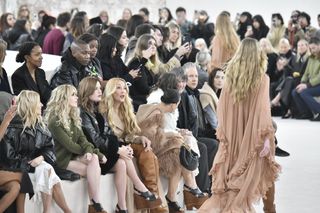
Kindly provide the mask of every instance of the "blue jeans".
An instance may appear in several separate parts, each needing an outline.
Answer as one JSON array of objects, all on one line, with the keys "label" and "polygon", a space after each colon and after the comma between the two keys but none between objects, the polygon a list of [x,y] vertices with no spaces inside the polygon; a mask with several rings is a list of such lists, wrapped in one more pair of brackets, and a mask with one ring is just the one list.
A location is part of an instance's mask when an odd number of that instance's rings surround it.
[{"label": "blue jeans", "polygon": [[320,113],[320,103],[316,101],[314,97],[319,97],[320,95],[320,85],[317,86],[309,88],[307,88],[300,93],[296,93],[298,92],[294,89],[292,92],[292,96],[300,113],[305,114],[310,114],[311,112],[316,113]]}]

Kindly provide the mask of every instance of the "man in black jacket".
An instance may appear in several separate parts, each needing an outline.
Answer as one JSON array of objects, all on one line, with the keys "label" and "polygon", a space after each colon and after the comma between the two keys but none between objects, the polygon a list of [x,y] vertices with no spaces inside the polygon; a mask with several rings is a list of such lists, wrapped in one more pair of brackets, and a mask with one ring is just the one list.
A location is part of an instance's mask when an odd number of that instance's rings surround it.
[{"label": "man in black jacket", "polygon": [[90,75],[91,71],[88,65],[90,61],[90,49],[89,44],[83,41],[78,39],[78,40],[73,41],[69,49],[65,53],[61,60],[63,64],[57,68],[57,71],[51,80],[51,88],[55,88],[60,85],[67,84],[71,84],[77,88],[81,80],[85,77]]},{"label": "man in black jacket", "polygon": [[[201,190],[203,186],[204,182],[202,178],[206,178],[202,174],[204,167],[211,169],[215,155],[217,151],[218,147],[218,143],[213,137],[209,137],[203,133],[206,127],[204,115],[199,98],[199,92],[197,88],[198,82],[198,73],[195,64],[188,62],[183,67],[184,72],[187,76],[187,85],[184,92],[181,95],[181,100],[178,108],[179,112],[178,127],[182,129],[187,129],[192,132],[197,139],[200,152],[200,157],[199,174],[196,179],[198,185]],[[201,153],[201,146],[205,146],[207,153]],[[201,159],[202,157],[207,155],[207,159]]]}]

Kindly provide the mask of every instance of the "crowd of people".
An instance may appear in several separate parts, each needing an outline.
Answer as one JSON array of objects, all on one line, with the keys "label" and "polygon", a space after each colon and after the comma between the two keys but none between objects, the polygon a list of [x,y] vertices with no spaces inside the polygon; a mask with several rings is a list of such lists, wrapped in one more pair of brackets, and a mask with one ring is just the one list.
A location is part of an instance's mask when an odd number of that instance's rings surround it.
[{"label": "crowd of people", "polygon": [[[141,8],[136,15],[127,7],[116,24],[110,23],[107,11],[101,11],[99,16],[90,19],[85,11],[62,12],[56,17],[51,16],[49,11],[39,11],[37,22],[31,23],[28,5],[21,5],[16,19],[11,12],[2,14],[0,20],[0,94],[1,109],[0,144],[0,184],[3,194],[0,200],[0,212],[4,211],[16,200],[13,212],[24,213],[25,194],[41,199],[44,213],[51,212],[51,200],[55,201],[62,210],[67,213],[71,211],[61,187],[61,179],[76,180],[81,176],[87,179],[90,204],[85,212],[106,212],[101,204],[99,195],[104,191],[99,184],[101,175],[113,172],[118,202],[115,206],[115,212],[122,213],[150,209],[151,213],[177,213],[186,211],[176,199],[179,182],[183,180],[184,203],[188,211],[195,208],[202,212],[250,211],[254,201],[263,197],[265,213],[276,212],[274,201],[274,183],[281,168],[275,161],[274,156],[288,156],[289,153],[279,148],[275,136],[276,125],[270,115],[286,118],[320,120],[320,30],[310,25],[311,17],[305,12],[294,10],[287,27],[280,13],[271,14],[272,25],[268,27],[262,16],[243,12],[235,21],[231,21],[229,11],[223,11],[218,15],[215,23],[210,22],[206,10],[196,11],[192,21],[187,20],[184,7],[176,8],[176,19],[168,8],[160,8],[158,23],[150,22],[148,8]],[[50,81],[46,81],[46,71],[41,68],[44,53],[61,56],[61,64],[57,64],[55,73]],[[7,50],[17,50],[16,62],[23,63],[11,76],[11,86],[3,63]],[[191,169],[181,162],[181,148],[187,146],[197,154],[199,166],[195,169]],[[160,175],[168,179],[168,188],[166,196],[159,180]],[[132,181],[133,190],[126,186]],[[318,20],[320,27],[320,14]]]}]

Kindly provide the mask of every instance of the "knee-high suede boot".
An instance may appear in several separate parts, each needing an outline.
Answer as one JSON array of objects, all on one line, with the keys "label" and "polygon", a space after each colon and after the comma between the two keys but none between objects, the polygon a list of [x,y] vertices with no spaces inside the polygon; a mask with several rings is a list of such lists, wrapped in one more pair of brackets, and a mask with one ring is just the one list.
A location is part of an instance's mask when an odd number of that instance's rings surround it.
[{"label": "knee-high suede boot", "polygon": [[276,213],[276,209],[274,204],[275,188],[274,182],[271,188],[270,187],[266,194],[266,199],[263,199],[264,207],[263,209],[265,213]]}]

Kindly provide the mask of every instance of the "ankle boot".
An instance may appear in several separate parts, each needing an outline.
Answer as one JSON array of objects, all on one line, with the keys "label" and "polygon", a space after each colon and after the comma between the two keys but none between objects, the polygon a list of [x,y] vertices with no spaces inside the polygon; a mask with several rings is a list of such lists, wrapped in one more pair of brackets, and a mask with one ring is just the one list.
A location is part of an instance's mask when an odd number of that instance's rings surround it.
[{"label": "ankle boot", "polygon": [[96,203],[92,198],[92,203],[94,204],[89,205],[88,208],[88,213],[107,213],[105,210],[104,211],[100,203]]},{"label": "ankle boot", "polygon": [[265,213],[276,213],[276,209],[274,203],[275,186],[273,182],[273,184],[271,188],[270,187],[266,194],[266,199],[263,199],[264,207],[263,209]]},{"label": "ankle boot", "polygon": [[184,185],[184,189],[185,187],[184,191],[183,189],[184,199],[187,210],[193,210],[193,206],[194,207],[197,209],[199,209],[202,204],[208,199],[208,195],[204,193],[198,188],[193,189],[190,187],[186,185]]}]

